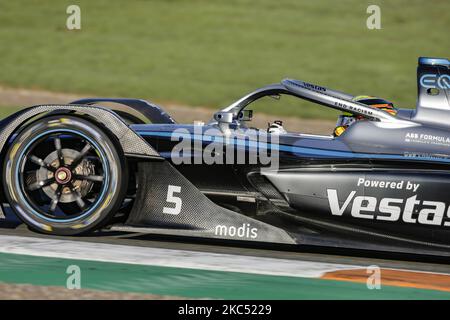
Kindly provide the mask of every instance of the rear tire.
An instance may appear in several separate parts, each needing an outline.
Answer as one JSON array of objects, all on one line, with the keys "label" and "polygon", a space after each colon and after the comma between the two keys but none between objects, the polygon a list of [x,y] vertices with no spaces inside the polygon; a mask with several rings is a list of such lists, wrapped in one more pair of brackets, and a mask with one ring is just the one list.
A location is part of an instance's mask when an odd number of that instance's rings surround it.
[{"label": "rear tire", "polygon": [[113,218],[123,201],[127,189],[128,175],[125,157],[118,141],[90,121],[74,116],[61,115],[43,118],[21,129],[12,144],[6,155],[3,171],[3,181],[7,199],[11,207],[20,219],[32,229],[42,233],[58,235],[78,235],[94,231],[104,226]]}]

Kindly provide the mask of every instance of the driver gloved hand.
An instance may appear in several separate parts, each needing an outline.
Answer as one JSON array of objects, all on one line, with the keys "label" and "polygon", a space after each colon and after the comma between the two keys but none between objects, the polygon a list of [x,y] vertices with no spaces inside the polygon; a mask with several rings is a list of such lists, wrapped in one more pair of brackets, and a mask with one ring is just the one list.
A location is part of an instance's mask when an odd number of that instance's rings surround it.
[{"label": "driver gloved hand", "polygon": [[272,123],[273,124],[268,123],[268,127],[267,132],[273,134],[285,134],[288,132],[283,128],[282,123],[283,125],[282,121],[278,120],[277,120]]}]

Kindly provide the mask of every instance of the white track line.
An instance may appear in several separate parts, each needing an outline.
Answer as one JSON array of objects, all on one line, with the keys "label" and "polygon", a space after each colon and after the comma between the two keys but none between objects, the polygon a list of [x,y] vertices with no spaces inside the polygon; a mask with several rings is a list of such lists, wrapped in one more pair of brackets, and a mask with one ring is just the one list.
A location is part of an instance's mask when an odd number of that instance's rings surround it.
[{"label": "white track line", "polygon": [[316,278],[321,277],[324,273],[332,271],[365,268],[361,266],[293,260],[237,255],[201,252],[170,249],[153,248],[77,241],[0,235],[0,252],[35,256],[96,261],[154,266],[185,268],[207,270],[248,273],[255,274]]}]

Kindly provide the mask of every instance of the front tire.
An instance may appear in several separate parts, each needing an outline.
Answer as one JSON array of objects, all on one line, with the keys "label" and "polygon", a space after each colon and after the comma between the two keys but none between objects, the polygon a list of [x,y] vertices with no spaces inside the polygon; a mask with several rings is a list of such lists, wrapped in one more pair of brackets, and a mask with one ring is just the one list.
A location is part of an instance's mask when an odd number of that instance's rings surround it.
[{"label": "front tire", "polygon": [[21,220],[33,230],[44,233],[58,235],[79,235],[99,229],[110,221],[120,207],[126,192],[128,177],[127,167],[124,155],[117,140],[91,122],[79,117],[63,115],[43,118],[23,128],[15,138],[6,156],[4,166],[4,186],[9,204]]}]

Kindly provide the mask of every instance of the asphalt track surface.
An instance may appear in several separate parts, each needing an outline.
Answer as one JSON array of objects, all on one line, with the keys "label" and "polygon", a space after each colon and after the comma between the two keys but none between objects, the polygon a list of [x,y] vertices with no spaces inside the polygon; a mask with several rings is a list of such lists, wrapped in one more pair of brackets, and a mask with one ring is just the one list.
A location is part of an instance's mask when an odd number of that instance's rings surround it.
[{"label": "asphalt track surface", "polygon": [[[450,266],[448,261],[435,261],[409,255],[400,257],[382,255],[372,252],[342,252],[295,246],[263,246],[252,243],[186,238],[109,230],[82,237],[62,237],[41,235],[30,231],[23,225],[13,227],[4,221],[0,223],[0,286],[5,287],[7,299],[15,292],[18,299],[29,299],[43,291],[48,299],[60,299],[58,292],[68,293],[64,297],[79,299],[108,297],[114,299],[122,297],[128,299],[166,299],[172,297],[180,297],[192,299],[400,299],[450,299]],[[63,290],[68,280],[67,269],[74,266],[79,267],[82,286],[80,292],[75,294]],[[379,270],[380,290],[371,290],[369,270],[374,267]]]},{"label": "asphalt track surface", "polygon": [[42,235],[33,232],[23,225],[13,228],[6,227],[0,223],[0,236],[14,236],[49,239],[77,241],[93,243],[100,243],[136,247],[153,248],[210,253],[229,254],[245,257],[258,257],[309,262],[367,266],[374,265],[388,269],[401,269],[413,271],[450,274],[450,262],[446,259],[440,259],[420,256],[384,254],[371,252],[343,251],[337,254],[333,251],[314,248],[304,248],[288,246],[260,246],[253,244],[237,243],[203,239],[183,238],[135,233],[110,231],[98,233],[90,236],[76,237],[63,237]]}]

